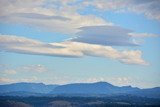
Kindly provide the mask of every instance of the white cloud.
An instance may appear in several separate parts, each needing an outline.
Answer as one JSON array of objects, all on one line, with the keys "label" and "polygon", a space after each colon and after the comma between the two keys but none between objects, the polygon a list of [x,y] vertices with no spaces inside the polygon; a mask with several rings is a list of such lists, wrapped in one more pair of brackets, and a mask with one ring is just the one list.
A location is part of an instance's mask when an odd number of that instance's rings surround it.
[{"label": "white cloud", "polygon": [[[144,2],[146,1],[138,2],[137,0],[133,1],[129,0],[123,1],[125,0],[118,0],[120,1],[112,0],[107,1],[105,0],[93,0],[93,2],[89,1],[77,2],[79,1],[74,0],[70,1],[70,0],[61,1],[57,0],[52,1],[38,0],[23,0],[25,1],[15,0],[13,2],[9,0],[1,0],[0,3],[0,8],[1,12],[0,17],[0,22],[13,23],[19,24],[24,24],[33,26],[47,30],[64,34],[67,34],[76,36],[78,38],[74,38],[75,41],[79,41],[81,42],[98,44],[109,45],[118,45],[122,46],[127,45],[131,46],[132,45],[138,45],[132,40],[132,36],[128,36],[127,32],[132,33],[130,30],[115,26],[112,23],[94,15],[88,14],[90,15],[82,15],[77,12],[87,5],[92,5],[98,8],[98,9],[107,10],[112,10],[119,11],[119,9],[123,9],[127,7],[129,3],[129,8],[134,7],[133,5],[139,4],[137,6],[142,5],[143,3],[144,6],[148,3],[155,4],[155,0],[153,3],[151,2]],[[104,26],[109,26],[105,28],[104,30]],[[145,36],[144,34],[140,36]],[[92,30],[89,29],[92,27]],[[138,10],[142,10],[144,9],[140,9]],[[149,34],[152,35],[154,34]],[[103,38],[102,37],[103,34]]]},{"label": "white cloud", "polygon": [[18,71],[23,72],[35,72],[40,73],[48,71],[46,70],[48,69],[44,66],[39,64],[37,65],[29,65],[23,66],[19,68],[17,68]]},{"label": "white cloud", "polygon": [[0,78],[0,84],[14,83],[21,82],[35,82],[39,79],[35,76],[31,76],[33,77],[23,78],[16,78],[15,80],[15,78],[1,77]]},{"label": "white cloud", "polygon": [[56,45],[45,43],[39,41],[26,38],[22,37],[12,36],[5,35],[1,35],[0,38],[0,44],[1,42],[0,46],[2,52],[3,51],[13,52],[27,54],[33,54],[42,55],[55,56],[74,57],[78,57],[82,55],[82,53],[77,51],[77,52],[70,50],[67,49],[62,46],[58,45]]},{"label": "white cloud", "polygon": [[138,50],[134,50],[128,51],[130,50],[124,51],[119,51],[109,46],[105,46],[89,44],[85,43],[75,42],[65,42],[63,43],[53,43],[53,45],[66,47],[67,50],[72,50],[72,52],[76,52],[80,54],[82,56],[89,56],[104,57],[108,58],[115,59],[123,63],[130,64],[137,64],[148,65],[148,63],[141,58],[142,56],[142,52]]},{"label": "white cloud", "polygon": [[22,1],[18,0],[14,0],[14,2],[13,2],[9,0],[1,0],[0,3],[0,8],[1,12],[0,17],[0,22],[17,23],[35,26],[35,27],[42,28],[46,30],[55,31],[53,32],[58,32],[66,34],[74,34],[79,31],[78,30],[77,28],[84,26],[101,25],[111,25],[111,23],[107,22],[104,20],[93,15],[82,15],[78,14],[77,10],[79,7],[80,6],[70,5],[69,6],[70,1],[65,1],[67,2],[61,1],[52,1],[48,3],[47,1],[41,0],[28,0]]},{"label": "white cloud", "polygon": [[26,65],[14,68],[12,66],[2,67],[4,68],[0,69],[0,72],[3,76],[12,75],[19,73],[23,73],[27,72],[32,73],[44,73],[48,71],[47,67],[43,66],[45,65],[37,64],[38,65],[34,64],[36,65]]},{"label": "white cloud", "polygon": [[43,55],[53,56],[68,57],[78,57],[89,56],[104,57],[117,60],[123,63],[130,64],[136,64],[147,65],[148,63],[142,59],[142,52],[139,50],[132,50],[120,51],[113,48],[109,46],[105,46],[89,44],[85,43],[77,42],[70,42],[52,43],[45,43],[22,37],[11,36],[5,35],[1,35],[0,38],[0,47],[1,51],[13,52],[18,53],[28,54]]},{"label": "white cloud", "polygon": [[[92,2],[87,1],[79,2],[75,0],[69,1],[71,0],[66,0],[62,2],[58,0],[51,1],[39,0],[23,0],[25,1],[15,0],[13,2],[9,0],[1,0],[0,3],[0,10],[2,11],[0,15],[0,22],[17,23],[30,25],[34,26],[55,32],[57,32],[65,34],[73,35],[76,37],[72,39],[77,42],[93,43],[94,44],[124,46],[128,45],[130,46],[134,45],[138,45],[136,41],[132,39],[132,37],[134,33],[135,36],[135,32],[130,34],[131,36],[128,35],[127,32],[129,33],[131,32],[130,30],[115,26],[111,23],[101,18],[94,15],[81,15],[77,12],[80,8],[81,9],[87,5],[93,5],[98,8],[101,9],[112,9],[117,10],[117,9],[126,7],[127,3],[128,3],[132,4],[130,0],[126,1],[122,0],[118,1],[110,0],[106,2],[105,0],[96,0]],[[108,26],[108,28],[103,30],[102,26]],[[87,28],[89,27],[93,27],[91,31]],[[36,44],[42,44],[38,41],[36,41]],[[141,35],[139,36],[146,36],[145,34]],[[93,31],[94,35],[91,35]],[[155,34],[149,34],[150,36]],[[118,34],[119,32],[120,30],[120,34]],[[39,54],[41,54],[40,51]],[[60,55],[59,52],[58,55]]]}]

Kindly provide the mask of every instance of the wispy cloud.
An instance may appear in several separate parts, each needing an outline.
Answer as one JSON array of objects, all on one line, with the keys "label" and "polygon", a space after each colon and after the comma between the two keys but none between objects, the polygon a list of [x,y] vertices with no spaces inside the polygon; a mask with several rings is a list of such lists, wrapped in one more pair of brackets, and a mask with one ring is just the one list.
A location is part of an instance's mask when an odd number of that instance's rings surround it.
[{"label": "wispy cloud", "polygon": [[[77,9],[81,7],[77,6],[77,5],[73,5],[67,4],[71,2],[71,1],[53,1],[48,3],[47,1],[41,0],[36,1],[34,0],[26,0],[22,2],[23,1],[16,0],[13,2],[9,0],[1,0],[0,3],[0,8],[1,12],[0,17],[0,22],[13,23],[17,23],[34,26],[42,29],[51,31],[58,32],[66,34],[75,34],[78,30],[77,28],[84,26],[99,25],[109,25],[112,23],[104,21],[103,19],[93,15],[82,15],[78,14]],[[74,4],[74,1],[72,1],[73,4]]]},{"label": "wispy cloud", "polygon": [[128,11],[140,14],[144,14],[146,16],[150,18],[155,19],[160,21],[160,15],[159,13],[160,9],[160,5],[159,7],[160,1],[158,0],[95,0],[91,1],[84,1],[83,4],[87,6],[91,5],[100,10],[107,11],[109,10],[117,12],[124,12]]},{"label": "wispy cloud", "polygon": [[18,71],[23,72],[33,72],[40,73],[48,71],[46,70],[48,69],[44,66],[39,64],[37,65],[28,65],[17,68]]},{"label": "wispy cloud", "polygon": [[159,11],[159,6],[156,5],[160,2],[156,0],[151,1],[145,0],[140,1],[136,0],[121,0],[117,1],[113,0],[105,1],[107,0],[89,0],[85,1],[67,0],[63,1],[56,0],[52,1],[38,0],[39,1],[31,0],[27,0],[23,1],[17,0],[12,1],[8,0],[0,0],[0,8],[1,12],[0,17],[0,22],[13,23],[18,23],[27,25],[31,25],[37,27],[59,33],[64,34],[74,35],[74,38],[70,39],[70,41],[63,42],[59,43],[44,43],[40,41],[19,37],[13,36],[1,35],[0,40],[1,44],[0,45],[1,51],[5,51],[19,53],[28,54],[43,55],[65,57],[76,57],[91,56],[104,57],[117,60],[123,63],[132,64],[140,64],[147,65],[148,63],[142,59],[142,52],[139,50],[118,50],[111,47],[112,45],[117,46],[136,46],[140,44],[136,41],[137,37],[151,37],[155,36],[154,34],[138,33],[133,32],[128,29],[126,29],[116,26],[112,23],[105,20],[95,15],[87,14],[89,15],[83,15],[77,12],[83,10],[87,6],[91,5],[95,8],[99,10],[110,10],[118,12],[126,10],[138,13],[142,13],[149,17],[159,20],[159,15],[157,11]]},{"label": "wispy cloud", "polygon": [[[138,6],[139,7],[148,6],[158,3],[154,0],[153,2],[149,1],[143,1],[139,2],[138,0],[133,1],[131,0],[119,0],[121,1],[110,0],[106,2],[106,0],[93,0],[93,2],[89,1],[85,1],[79,2],[75,0],[71,1],[70,0],[60,1],[45,1],[41,0],[37,1],[32,0],[24,1],[15,0],[14,2],[7,0],[1,0],[0,3],[0,10],[2,11],[0,15],[0,22],[18,23],[23,24],[30,25],[47,30],[64,34],[74,35],[76,37],[72,39],[72,41],[79,42],[90,43],[104,45],[128,46],[132,46],[139,45],[132,37],[142,36],[145,37],[149,36],[153,36],[155,34],[135,33],[133,32],[128,29],[124,29],[124,28],[113,25],[111,22],[107,22],[107,21],[95,15],[82,15],[77,12],[79,10],[86,6],[91,5],[92,5],[96,8],[103,10],[112,10],[119,11],[119,10]],[[138,11],[141,10],[145,10],[143,9],[138,9]]]},{"label": "wispy cloud", "polygon": [[130,64],[138,64],[147,65],[148,63],[142,59],[142,52],[139,50],[130,50],[120,51],[113,48],[109,46],[94,45],[92,44],[77,42],[70,42],[52,43],[45,43],[22,37],[13,36],[5,35],[1,35],[0,38],[0,45],[1,51],[13,52],[18,53],[28,54],[43,55],[53,56],[66,57],[77,57],[90,56],[103,57],[117,60],[123,63]]},{"label": "wispy cloud", "polygon": [[0,84],[12,83],[23,82],[35,82],[39,79],[35,76],[31,76],[33,77],[23,78],[19,79],[15,78],[1,77],[0,78]]},{"label": "wispy cloud", "polygon": [[44,73],[48,71],[47,67],[41,64],[36,64],[32,65],[22,65],[19,67],[15,67],[9,66],[1,68],[0,69],[0,73],[4,76],[10,75],[14,75],[20,73],[26,73],[24,72],[29,73],[37,73],[35,74],[40,73]]},{"label": "wispy cloud", "polygon": [[18,23],[28,25],[30,25],[47,30],[61,33],[73,35],[78,32],[81,31],[77,28],[88,26],[97,26],[108,25],[112,25],[114,24],[105,20],[104,19],[92,14],[86,15],[82,15],[77,12],[80,11],[84,9],[88,6],[91,5],[95,8],[99,10],[105,10],[103,11],[109,10],[118,12],[123,11],[130,11],[138,13],[142,13],[148,17],[155,19],[160,20],[160,16],[159,13],[160,9],[159,4],[159,0],[106,0],[90,0],[78,2],[79,1],[73,0],[58,1],[56,0],[52,1],[38,0],[37,1],[33,0],[27,0],[23,1],[15,0],[13,2],[9,0],[1,0],[0,3],[0,8],[1,12],[0,17],[0,22],[13,23]]}]

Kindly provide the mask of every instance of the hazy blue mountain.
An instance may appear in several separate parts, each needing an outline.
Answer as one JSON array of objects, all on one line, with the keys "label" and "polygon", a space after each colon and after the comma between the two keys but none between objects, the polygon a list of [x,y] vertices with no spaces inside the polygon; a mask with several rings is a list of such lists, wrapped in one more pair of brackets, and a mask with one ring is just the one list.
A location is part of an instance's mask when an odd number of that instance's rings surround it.
[{"label": "hazy blue mountain", "polygon": [[151,88],[138,90],[131,93],[132,94],[136,96],[147,97],[160,98],[160,87],[154,87],[156,88]]},{"label": "hazy blue mountain", "polygon": [[156,98],[160,98],[160,87],[144,89],[140,89],[136,87],[128,86],[123,86],[121,87],[112,85],[112,84],[105,82],[98,82],[94,83],[78,83],[62,85],[46,85],[42,83],[17,83],[5,85],[0,85],[0,94],[4,96],[9,96],[7,95],[14,96],[41,96],[45,95],[45,96],[64,95],[69,95],[73,96],[77,95],[84,96],[110,96],[129,95],[145,97]]},{"label": "hazy blue mountain", "polygon": [[78,83],[72,84],[62,85],[55,88],[51,93],[58,94],[63,94],[61,93],[68,94],[106,94],[108,95],[120,93],[124,93],[132,91],[137,91],[140,89],[138,88],[134,88],[130,86],[126,86],[122,87],[115,86],[109,83],[105,82],[97,82],[95,83]]},{"label": "hazy blue mountain", "polygon": [[27,83],[23,82],[21,83],[17,83],[2,85],[0,85],[0,93],[11,93],[15,92],[15,93],[19,92],[23,92],[38,93],[48,93],[52,91],[56,86],[57,88],[57,85],[46,85],[42,83]]},{"label": "hazy blue mountain", "polygon": [[62,94],[73,95],[77,95],[75,94],[83,96],[84,95],[113,95],[111,96],[116,95],[114,96],[121,95],[131,95],[144,97],[159,98],[160,98],[160,87],[145,89],[141,89],[136,87],[126,86],[118,87],[106,82],[98,82],[94,83],[79,83],[63,85],[57,87],[53,89],[54,90],[50,93],[53,94],[57,94],[64,95]]}]

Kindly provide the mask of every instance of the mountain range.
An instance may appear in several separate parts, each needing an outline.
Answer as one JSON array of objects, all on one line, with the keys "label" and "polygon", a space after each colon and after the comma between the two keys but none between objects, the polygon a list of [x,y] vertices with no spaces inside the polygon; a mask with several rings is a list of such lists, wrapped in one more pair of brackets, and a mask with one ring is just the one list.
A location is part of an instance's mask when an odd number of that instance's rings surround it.
[{"label": "mountain range", "polygon": [[66,96],[111,96],[126,95],[130,95],[143,97],[154,98],[160,98],[160,87],[151,88],[145,89],[141,89],[136,87],[128,86],[123,86],[121,87],[112,85],[112,84],[105,82],[87,83],[77,83],[62,85],[46,85],[42,83],[27,83],[21,82],[23,83],[16,83],[10,84],[0,85],[0,95],[3,96],[53,96],[57,95]]}]

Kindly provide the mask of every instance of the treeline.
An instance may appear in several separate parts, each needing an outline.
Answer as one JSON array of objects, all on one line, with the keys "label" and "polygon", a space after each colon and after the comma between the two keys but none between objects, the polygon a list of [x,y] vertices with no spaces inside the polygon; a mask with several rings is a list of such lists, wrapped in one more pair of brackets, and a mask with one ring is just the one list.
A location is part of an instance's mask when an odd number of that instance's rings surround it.
[{"label": "treeline", "polygon": [[155,107],[153,106],[157,107],[160,106],[160,99],[147,98],[143,97],[127,96],[123,96],[105,97],[65,97],[61,96],[53,97],[17,97],[5,96],[1,96],[0,99],[0,107],[118,107],[125,107],[144,106],[151,107],[149,106]]}]

